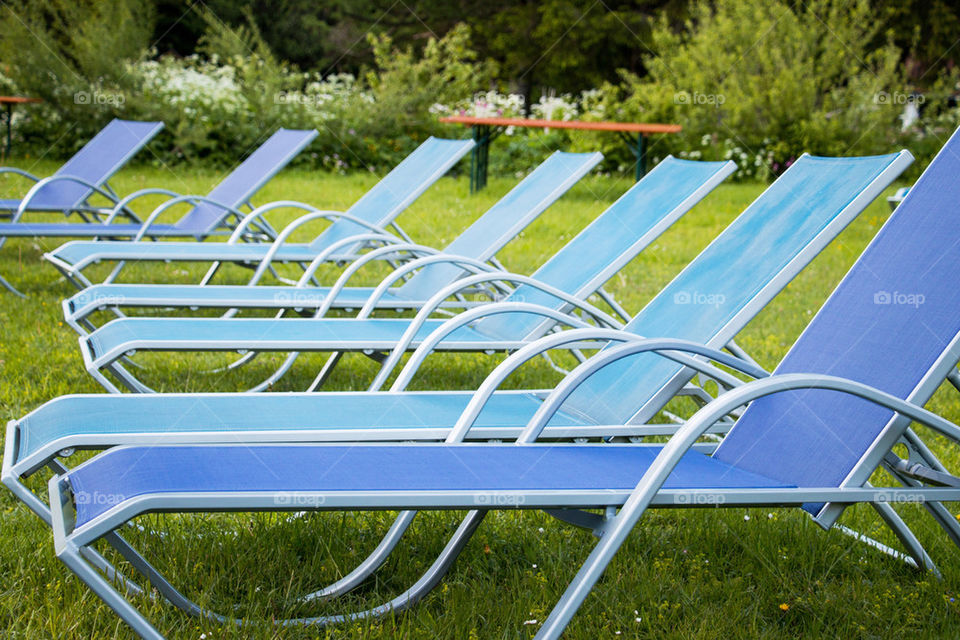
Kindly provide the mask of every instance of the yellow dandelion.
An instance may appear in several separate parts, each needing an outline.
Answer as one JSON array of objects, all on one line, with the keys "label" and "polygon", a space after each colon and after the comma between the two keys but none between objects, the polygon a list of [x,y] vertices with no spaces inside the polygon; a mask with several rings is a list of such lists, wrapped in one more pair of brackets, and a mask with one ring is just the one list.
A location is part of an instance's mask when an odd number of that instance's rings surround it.
[{"label": "yellow dandelion", "polygon": [[779,609],[784,612],[789,610],[790,609],[790,605],[786,603],[782,603],[779,605]]}]

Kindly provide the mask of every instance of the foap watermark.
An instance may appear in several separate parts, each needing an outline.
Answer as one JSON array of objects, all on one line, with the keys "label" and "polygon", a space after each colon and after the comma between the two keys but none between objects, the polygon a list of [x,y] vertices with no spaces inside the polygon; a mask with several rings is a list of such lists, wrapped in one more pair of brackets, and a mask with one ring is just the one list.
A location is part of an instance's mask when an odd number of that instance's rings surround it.
[{"label": "foap watermark", "polygon": [[313,293],[307,290],[297,290],[299,291],[282,292],[276,293],[273,297],[275,303],[294,306],[300,305],[305,306],[320,304],[324,299],[324,295],[317,293]]},{"label": "foap watermark", "polygon": [[126,100],[125,95],[121,93],[105,92],[96,90],[92,91],[79,91],[74,94],[74,102],[78,105],[102,105],[119,106],[124,104]]},{"label": "foap watermark", "polygon": [[680,105],[703,105],[720,106],[725,103],[725,96],[722,94],[708,94],[696,92],[680,91],[674,94],[674,103]]},{"label": "foap watermark", "polygon": [[726,299],[723,294],[715,293],[710,293],[681,291],[674,294],[674,303],[678,305],[702,305],[718,307],[724,304]]},{"label": "foap watermark", "polygon": [[697,506],[712,505],[719,506],[726,503],[726,496],[718,494],[696,493],[679,493],[674,496],[674,504],[679,505],[686,505]]},{"label": "foap watermark", "polygon": [[925,295],[918,293],[907,293],[896,291],[892,292],[880,290],[874,293],[873,300],[874,304],[881,305],[893,305],[912,306],[916,308],[925,303]]},{"label": "foap watermark", "polygon": [[91,492],[83,491],[79,491],[74,494],[74,503],[77,505],[105,505],[112,506],[123,502],[126,498],[124,494],[114,493],[105,493],[97,491]]},{"label": "foap watermark", "polygon": [[914,504],[921,505],[926,502],[926,498],[922,493],[916,492],[890,491],[892,492],[881,492],[876,495],[875,502],[881,503],[902,504]]},{"label": "foap watermark", "polygon": [[925,96],[918,93],[909,93],[896,91],[892,92],[880,91],[875,94],[873,100],[875,104],[888,105],[904,105],[909,104],[922,105],[925,101]]},{"label": "foap watermark", "polygon": [[478,494],[474,496],[474,504],[483,507],[518,507],[522,505],[526,502],[525,496],[512,493],[493,491]]},{"label": "foap watermark", "polygon": [[125,303],[126,299],[124,295],[97,293],[99,292],[90,293],[83,291],[74,298],[75,305],[83,305],[92,304],[100,308],[104,307],[121,305]]},{"label": "foap watermark", "polygon": [[312,494],[307,494],[291,492],[279,492],[274,497],[274,505],[278,507],[285,508],[303,509],[316,508],[323,506],[326,501],[325,496]]}]

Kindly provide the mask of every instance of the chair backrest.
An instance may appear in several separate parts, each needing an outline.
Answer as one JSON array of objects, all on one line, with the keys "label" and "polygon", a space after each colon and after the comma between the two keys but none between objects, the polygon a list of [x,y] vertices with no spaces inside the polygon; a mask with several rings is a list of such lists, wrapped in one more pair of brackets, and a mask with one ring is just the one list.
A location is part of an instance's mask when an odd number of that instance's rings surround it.
[{"label": "chair backrest", "polygon": [[[346,212],[371,224],[383,227],[388,224],[452,167],[476,145],[473,140],[454,140],[429,137],[352,206]],[[336,242],[358,234],[370,233],[369,229],[350,221],[342,220],[331,225],[310,244],[311,249],[318,252]],[[351,254],[362,246],[358,243],[339,248],[337,254]]]},{"label": "chair backrest", "polygon": [[[114,119],[92,138],[54,174],[78,177],[97,186],[102,185],[163,128],[163,122],[145,122]],[[81,205],[92,193],[91,189],[76,182],[64,181],[55,181],[40,188],[33,198],[31,205],[43,209],[67,209]]]},{"label": "chair backrest", "polygon": [[[319,134],[316,130],[293,130],[281,128],[264,142],[216,186],[207,196],[212,200],[237,209],[280,171]],[[217,228],[230,212],[209,203],[200,203],[194,207],[175,224],[177,228],[203,235]]]},{"label": "chair backrest", "polygon": [[[960,338],[960,291],[955,270],[960,262],[960,220],[955,207],[960,198],[960,134],[955,132],[788,352],[774,373],[826,374],[852,379],[921,405],[927,401],[957,361]],[[905,428],[903,421],[894,425],[892,412],[857,397],[832,391],[809,390],[782,393],[760,399],[751,404],[715,453],[719,459],[801,487],[830,487],[863,483],[885,451],[872,452],[873,461],[863,459],[885,429]],[[815,514],[821,505],[806,505]]]},{"label": "chair backrest", "polygon": [[[685,339],[721,349],[811,260],[913,160],[907,151],[897,154],[856,158],[826,158],[803,155],[633,318],[625,329],[642,336]],[[612,364],[597,373],[571,395],[566,404],[602,424],[640,423],[648,419],[693,376],[689,370],[654,354],[644,354]]]},{"label": "chair backrest", "polygon": [[[537,280],[576,297],[585,298],[595,291],[737,168],[734,162],[706,162],[683,160],[668,156],[542,266],[532,274]],[[531,314],[501,314],[483,319],[474,325],[475,329],[492,337],[505,338],[529,338],[545,330],[553,323]],[[551,295],[528,285],[520,285],[505,301],[519,301],[559,309],[565,307],[564,303]]]},{"label": "chair backrest", "polygon": [[[594,167],[603,157],[601,153],[570,153],[558,151],[554,153],[443,249],[445,253],[485,261],[489,259]],[[437,263],[425,267],[398,289],[398,294],[415,299],[426,299],[464,273],[463,268],[447,263]]]}]

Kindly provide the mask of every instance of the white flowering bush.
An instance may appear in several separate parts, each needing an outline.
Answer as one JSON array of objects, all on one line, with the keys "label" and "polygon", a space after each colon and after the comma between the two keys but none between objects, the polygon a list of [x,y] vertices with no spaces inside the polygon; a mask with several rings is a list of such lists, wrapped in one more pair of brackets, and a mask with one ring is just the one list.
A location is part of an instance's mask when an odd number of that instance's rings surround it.
[{"label": "white flowering bush", "polygon": [[569,121],[578,119],[580,111],[579,106],[571,94],[562,94],[558,96],[553,94],[545,94],[540,97],[538,102],[532,105],[530,110],[533,117],[537,119],[560,121]]},{"label": "white flowering bush", "polygon": [[470,98],[457,103],[452,107],[446,107],[442,105],[436,105],[431,109],[433,113],[454,114],[463,116],[499,118],[514,118],[523,116],[524,102],[524,96],[517,94],[504,94],[494,90],[479,92]]},{"label": "white flowering bush", "polygon": [[248,107],[237,80],[237,70],[233,65],[220,63],[216,58],[205,60],[195,54],[185,58],[163,57],[158,60],[146,60],[128,65],[128,71],[140,84],[143,99],[181,111],[185,117],[197,120],[202,123],[210,122],[212,118],[237,115]]}]

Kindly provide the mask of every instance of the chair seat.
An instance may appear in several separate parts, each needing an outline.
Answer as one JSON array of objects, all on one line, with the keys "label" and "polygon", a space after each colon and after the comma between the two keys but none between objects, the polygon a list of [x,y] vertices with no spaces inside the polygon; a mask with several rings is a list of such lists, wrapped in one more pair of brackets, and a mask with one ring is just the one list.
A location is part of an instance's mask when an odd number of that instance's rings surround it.
[{"label": "chair seat", "polygon": [[[122,318],[112,321],[90,334],[86,339],[97,359],[135,349],[156,350],[221,350],[246,349],[266,351],[327,350],[390,350],[400,340],[412,321],[401,318],[315,318]],[[475,350],[507,348],[516,344],[515,339],[508,342],[483,334],[469,327],[460,327],[450,334],[444,348]],[[446,321],[439,319],[425,321],[411,345],[416,346]]]},{"label": "chair seat", "polygon": [[[126,224],[70,223],[21,223],[0,223],[0,237],[96,237],[100,236],[109,237],[135,237],[143,225],[130,223]],[[183,230],[173,225],[151,225],[149,236],[156,236],[184,237],[191,235]]]},{"label": "chair seat", "polygon": [[[69,307],[73,312],[90,303],[113,300],[127,307],[209,307],[298,308],[315,309],[323,304],[330,291],[330,287],[315,287],[218,285],[108,284],[92,286],[71,297]],[[339,292],[336,299],[336,307],[361,307],[374,291],[374,287],[346,287]],[[409,307],[423,302],[418,300],[408,300],[394,292],[386,292],[380,300],[379,307]]]},{"label": "chair seat", "polygon": [[[374,492],[378,494],[423,491],[501,492],[548,491],[631,491],[660,451],[660,447],[603,444],[591,445],[412,445],[330,445],[139,447],[115,448],[72,470],[67,477],[77,499],[77,526],[81,526],[117,504],[146,494],[244,492]],[[746,471],[693,451],[683,458],[664,486],[669,489],[787,488],[785,484]],[[117,496],[117,500],[85,500],[83,496]]]},{"label": "chair seat", "polygon": [[[66,244],[50,253],[59,259],[72,265],[91,260],[117,260],[143,258],[153,260],[212,261],[218,260],[231,261],[249,261],[260,262],[269,250],[270,244],[229,244],[221,242],[198,243],[191,242],[137,243],[118,242],[114,243],[77,241]],[[278,252],[275,259],[281,261],[297,261],[310,263],[319,251],[306,244],[286,244]]]},{"label": "chair seat", "polygon": [[[206,432],[213,438],[224,432],[271,432],[276,439],[280,431],[290,431],[293,439],[303,438],[306,431],[354,430],[353,439],[363,439],[360,429],[372,429],[374,438],[381,438],[382,430],[437,430],[437,439],[444,438],[475,394],[471,391],[458,392],[360,392],[233,394],[97,395],[64,396],[50,401],[20,420],[18,459],[22,459],[57,441],[57,450],[70,445],[64,440],[73,436],[101,439],[106,445],[133,441],[120,438],[111,441],[111,434],[140,435]],[[527,423],[541,405],[540,397],[531,392],[503,391],[494,394],[474,424],[479,428],[501,428],[518,430]],[[590,424],[580,417],[560,411],[550,421],[551,426],[573,426]]]}]

